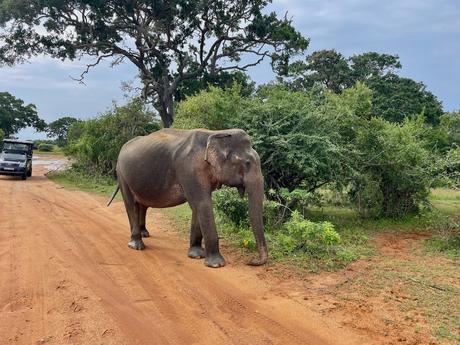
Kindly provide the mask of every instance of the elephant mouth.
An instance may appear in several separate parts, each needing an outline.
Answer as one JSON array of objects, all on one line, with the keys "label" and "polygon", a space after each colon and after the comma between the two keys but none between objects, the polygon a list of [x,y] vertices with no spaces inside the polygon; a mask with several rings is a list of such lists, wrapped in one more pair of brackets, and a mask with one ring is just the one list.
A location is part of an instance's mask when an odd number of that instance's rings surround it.
[{"label": "elephant mouth", "polygon": [[239,186],[237,187],[240,197],[243,198],[245,194],[245,186]]}]

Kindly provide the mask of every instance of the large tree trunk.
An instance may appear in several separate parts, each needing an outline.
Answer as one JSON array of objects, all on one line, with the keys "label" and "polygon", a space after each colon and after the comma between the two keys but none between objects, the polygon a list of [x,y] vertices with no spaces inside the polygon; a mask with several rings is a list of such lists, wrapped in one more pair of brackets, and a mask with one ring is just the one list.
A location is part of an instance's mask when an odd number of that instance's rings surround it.
[{"label": "large tree trunk", "polygon": [[172,125],[174,120],[174,116],[173,95],[168,93],[163,95],[160,94],[158,99],[156,103],[154,103],[154,108],[158,111],[161,118],[164,126],[166,128],[170,128]]}]

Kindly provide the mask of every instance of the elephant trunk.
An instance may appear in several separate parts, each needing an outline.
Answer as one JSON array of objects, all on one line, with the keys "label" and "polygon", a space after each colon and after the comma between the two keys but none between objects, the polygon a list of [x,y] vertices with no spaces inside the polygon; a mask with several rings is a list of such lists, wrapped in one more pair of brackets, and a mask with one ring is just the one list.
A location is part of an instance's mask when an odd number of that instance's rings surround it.
[{"label": "elephant trunk", "polygon": [[263,186],[263,177],[259,169],[253,168],[245,177],[245,188],[247,192],[249,201],[249,213],[250,221],[255,238],[259,254],[259,259],[254,259],[248,264],[256,266],[266,264],[268,257],[268,252],[267,245],[265,240],[263,222],[262,214],[263,208],[264,191]]}]

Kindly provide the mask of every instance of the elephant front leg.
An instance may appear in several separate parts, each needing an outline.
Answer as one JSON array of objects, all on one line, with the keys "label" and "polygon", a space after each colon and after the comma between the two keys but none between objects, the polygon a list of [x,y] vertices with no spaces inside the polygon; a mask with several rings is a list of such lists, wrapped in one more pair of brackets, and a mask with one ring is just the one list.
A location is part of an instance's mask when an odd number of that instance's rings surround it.
[{"label": "elephant front leg", "polygon": [[191,230],[190,237],[190,248],[188,254],[189,257],[195,259],[200,259],[205,257],[205,253],[202,247],[202,238],[203,238],[201,230],[198,219],[197,212],[194,211],[192,214]]},{"label": "elephant front leg", "polygon": [[202,200],[198,203],[192,206],[192,211],[197,213],[199,225],[204,239],[205,245],[205,258],[204,263],[206,266],[216,268],[225,266],[225,260],[219,251],[219,240],[214,219],[211,199],[209,196],[209,200]]}]

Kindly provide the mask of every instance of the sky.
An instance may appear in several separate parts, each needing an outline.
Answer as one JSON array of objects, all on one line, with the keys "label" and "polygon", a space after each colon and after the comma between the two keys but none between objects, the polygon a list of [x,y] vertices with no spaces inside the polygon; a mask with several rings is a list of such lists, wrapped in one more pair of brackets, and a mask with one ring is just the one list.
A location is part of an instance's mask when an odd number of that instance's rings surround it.
[{"label": "sky", "polygon": [[[306,55],[321,49],[334,49],[346,56],[372,51],[399,55],[403,67],[399,74],[425,83],[428,89],[441,100],[446,111],[460,110],[460,69],[458,62],[460,51],[460,2],[456,0],[386,0],[274,0],[267,10],[275,11],[282,17],[286,13],[293,20],[293,24],[303,35],[311,40]],[[123,104],[125,100],[125,93],[121,88],[122,83],[135,80],[137,72],[135,67],[127,63],[112,68],[108,62],[93,68],[85,80],[85,86],[76,82],[70,77],[78,77],[85,67],[85,61],[61,61],[43,57],[35,57],[28,63],[11,67],[0,67],[0,91],[7,91],[26,102],[35,104],[41,118],[48,122],[64,116],[71,116],[84,119],[95,116],[110,108],[113,102]],[[258,83],[265,83],[275,78],[267,62],[249,70],[249,75]],[[21,139],[32,139],[45,138],[44,133],[37,133],[32,129],[25,129],[18,134]]]}]

